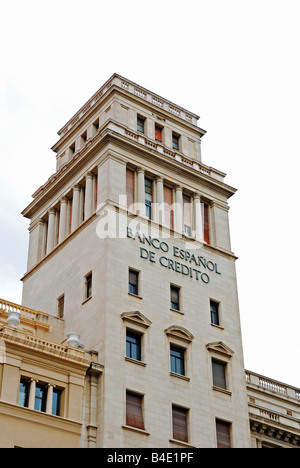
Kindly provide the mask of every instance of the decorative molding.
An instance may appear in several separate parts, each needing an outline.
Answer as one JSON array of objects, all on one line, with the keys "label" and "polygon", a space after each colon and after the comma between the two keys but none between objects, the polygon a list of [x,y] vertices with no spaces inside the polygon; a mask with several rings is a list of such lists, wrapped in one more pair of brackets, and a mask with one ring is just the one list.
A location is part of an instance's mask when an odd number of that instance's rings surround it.
[{"label": "decorative molding", "polygon": [[234,353],[227,345],[220,341],[221,342],[212,342],[207,344],[206,347],[208,350],[208,351],[217,353],[223,356],[229,357],[230,358],[232,357]]},{"label": "decorative molding", "polygon": [[191,332],[190,332],[186,329],[183,327],[175,325],[176,326],[171,326],[166,329],[165,330],[166,335],[170,336],[171,337],[183,340],[189,343],[191,343],[194,338],[194,337]]},{"label": "decorative molding", "polygon": [[133,323],[136,325],[139,325],[145,328],[147,328],[151,326],[152,322],[140,312],[138,311],[134,311],[130,312],[125,312],[121,314],[121,318],[126,321]]}]

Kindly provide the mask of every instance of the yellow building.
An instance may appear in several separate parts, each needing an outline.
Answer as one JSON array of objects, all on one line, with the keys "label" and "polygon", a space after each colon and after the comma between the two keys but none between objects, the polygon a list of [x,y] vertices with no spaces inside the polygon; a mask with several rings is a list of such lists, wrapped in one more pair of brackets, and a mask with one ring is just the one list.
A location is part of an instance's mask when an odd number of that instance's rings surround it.
[{"label": "yellow building", "polygon": [[[33,201],[22,214],[30,220],[28,268],[23,278],[23,307],[2,301],[0,398],[1,412],[11,425],[18,419],[19,431],[6,431],[3,446],[63,446],[117,448],[177,448],[218,447],[247,448],[266,445],[257,434],[257,421],[264,417],[271,425],[273,409],[261,414],[261,408],[275,403],[267,391],[261,400],[262,391],[252,375],[246,386],[235,269],[236,258],[231,247],[227,200],[237,191],[225,183],[225,173],[202,163],[201,140],[206,132],[199,127],[197,115],[118,75],[114,74],[59,132],[59,140],[53,147],[56,157],[56,172],[33,196]],[[291,426],[291,437],[279,438],[279,432],[264,432],[265,437],[286,446],[298,447],[299,390],[284,401],[292,413],[282,424]],[[279,404],[274,413],[280,413]]]}]

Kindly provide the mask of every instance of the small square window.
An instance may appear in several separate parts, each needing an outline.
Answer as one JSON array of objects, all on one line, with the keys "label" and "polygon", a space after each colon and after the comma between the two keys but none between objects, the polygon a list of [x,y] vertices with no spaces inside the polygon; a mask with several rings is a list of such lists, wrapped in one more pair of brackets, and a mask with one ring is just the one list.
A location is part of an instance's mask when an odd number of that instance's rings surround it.
[{"label": "small square window", "polygon": [[144,133],[144,128],[145,120],[142,118],[138,116],[137,119],[137,131],[141,133]]},{"label": "small square window", "polygon": [[128,292],[135,295],[138,295],[139,291],[139,272],[130,269],[129,272],[129,287]]},{"label": "small square window", "polygon": [[170,291],[171,300],[170,305],[171,309],[173,309],[179,311],[180,309],[180,288],[172,285],[171,284]]},{"label": "small square window", "polygon": [[185,350],[181,348],[176,347],[172,345],[171,344],[170,351],[171,371],[172,372],[181,375],[185,376],[185,361],[184,363],[185,357]]},{"label": "small square window", "polygon": [[141,340],[142,336],[140,334],[127,330],[126,337],[126,357],[136,360],[141,361]]},{"label": "small square window", "polygon": [[85,277],[85,299],[90,299],[88,298],[92,297],[92,272]]},{"label": "small square window", "polygon": [[220,326],[219,313],[219,303],[215,301],[211,300],[210,303],[211,325],[212,324]]}]

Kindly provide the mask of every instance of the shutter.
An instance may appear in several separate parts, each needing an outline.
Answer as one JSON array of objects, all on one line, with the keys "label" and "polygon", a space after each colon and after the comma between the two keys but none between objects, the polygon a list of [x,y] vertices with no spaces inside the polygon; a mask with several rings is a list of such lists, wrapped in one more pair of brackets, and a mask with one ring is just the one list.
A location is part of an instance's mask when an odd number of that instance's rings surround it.
[{"label": "shutter", "polygon": [[126,425],[134,427],[140,429],[145,430],[142,408],[142,400],[143,396],[134,394],[128,393],[126,395]]},{"label": "shutter", "polygon": [[171,229],[173,229],[173,218],[172,199],[172,189],[169,188],[164,186],[164,208],[165,220],[165,224]]},{"label": "shutter", "polygon": [[171,302],[177,304],[179,304],[179,289],[175,287],[171,287]]},{"label": "shutter", "polygon": [[158,127],[155,127],[155,139],[156,141],[160,141],[161,143],[162,139],[162,129]]},{"label": "shutter", "polygon": [[179,440],[184,442],[188,442],[187,416],[187,410],[175,407],[172,408],[173,424],[173,439]]},{"label": "shutter", "polygon": [[220,388],[226,389],[226,375],[225,368],[226,364],[215,361],[212,362],[213,372],[213,385]]},{"label": "shutter", "polygon": [[204,233],[204,241],[208,244],[210,243],[210,239],[209,224],[209,205],[204,203],[203,205],[204,215],[204,221],[203,225]]},{"label": "shutter", "polygon": [[133,205],[134,201],[134,172],[127,170],[126,171],[126,186],[127,204],[127,208],[128,208]]},{"label": "shutter", "polygon": [[217,448],[231,448],[230,433],[230,424],[220,421],[216,421],[217,442]]}]

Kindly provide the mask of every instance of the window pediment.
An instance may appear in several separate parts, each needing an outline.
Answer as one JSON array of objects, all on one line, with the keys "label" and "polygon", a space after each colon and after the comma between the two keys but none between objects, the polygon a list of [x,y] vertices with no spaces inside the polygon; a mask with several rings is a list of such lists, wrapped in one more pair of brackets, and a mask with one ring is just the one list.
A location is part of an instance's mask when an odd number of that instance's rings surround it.
[{"label": "window pediment", "polygon": [[169,326],[165,331],[166,335],[171,336],[171,337],[183,340],[189,343],[194,339],[194,337],[188,330],[183,327],[179,326]]},{"label": "window pediment", "polygon": [[122,319],[140,326],[147,328],[153,323],[139,311],[133,311],[131,312],[125,312],[121,314],[121,317]]},{"label": "window pediment", "polygon": [[219,354],[228,358],[230,358],[232,357],[234,353],[227,345],[220,341],[221,342],[212,342],[207,344],[206,347],[209,350],[207,351],[213,352]]}]

